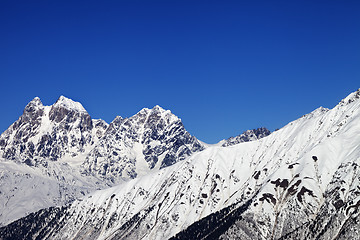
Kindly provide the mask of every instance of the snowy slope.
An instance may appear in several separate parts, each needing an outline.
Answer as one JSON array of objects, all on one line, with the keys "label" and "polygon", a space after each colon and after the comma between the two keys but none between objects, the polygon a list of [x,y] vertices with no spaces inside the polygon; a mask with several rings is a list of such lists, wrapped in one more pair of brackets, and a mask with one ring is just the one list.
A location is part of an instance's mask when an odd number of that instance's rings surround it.
[{"label": "snowy slope", "polygon": [[42,167],[35,168],[24,164],[19,164],[9,161],[0,163],[0,220],[5,224],[24,216],[30,213],[46,207],[63,205],[71,202],[97,189],[105,188],[106,186],[93,177],[83,177],[73,168],[69,164],[49,162],[46,168]]},{"label": "snowy slope", "polygon": [[343,100],[333,109],[319,108],[266,137],[254,142],[243,143],[228,147],[210,147],[201,152],[191,155],[188,159],[109,189],[94,192],[80,201],[76,201],[67,207],[40,211],[0,229],[0,236],[6,237],[37,236],[44,238],[56,239],[166,239],[176,235],[175,239],[197,239],[201,238],[242,239],[327,239],[331,236],[339,239],[358,238],[359,221],[360,181],[359,167],[360,161],[360,89]]}]

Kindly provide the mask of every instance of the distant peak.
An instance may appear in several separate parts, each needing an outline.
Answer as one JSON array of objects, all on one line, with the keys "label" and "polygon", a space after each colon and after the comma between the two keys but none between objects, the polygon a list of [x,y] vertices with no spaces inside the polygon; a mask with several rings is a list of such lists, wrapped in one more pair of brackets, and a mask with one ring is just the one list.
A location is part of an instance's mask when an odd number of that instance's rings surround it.
[{"label": "distant peak", "polygon": [[75,102],[73,100],[62,95],[61,95],[56,102],[56,103],[59,102]]},{"label": "distant peak", "polygon": [[41,102],[40,98],[36,96],[32,101],[40,101]]},{"label": "distant peak", "polygon": [[114,122],[118,122],[123,120],[124,119],[120,116],[116,116],[114,120],[112,121]]},{"label": "distant peak", "polygon": [[167,111],[158,105],[156,105],[150,110],[155,111],[161,111],[159,112]]},{"label": "distant peak", "polygon": [[169,110],[166,110],[159,106],[160,105],[155,105],[153,108],[149,109],[150,108],[145,108],[141,109],[138,113],[133,116],[134,117],[138,117],[145,118],[153,116],[155,116],[155,115],[161,118],[166,119],[166,121],[171,122],[177,121],[181,119],[175,115]]},{"label": "distant peak", "polygon": [[31,109],[29,108],[33,109],[33,107],[42,107],[43,105],[39,97],[36,97],[28,103],[25,109]]},{"label": "distant peak", "polygon": [[138,113],[139,114],[148,114],[150,112],[171,112],[168,110],[166,110],[159,106],[160,105],[155,105],[152,109],[146,108],[141,109]]},{"label": "distant peak", "polygon": [[38,105],[41,104],[42,106],[42,103],[39,97],[35,97],[34,99],[30,101],[30,103],[34,103]]},{"label": "distant peak", "polygon": [[360,99],[360,87],[357,91],[353,92],[350,94],[340,102],[340,105],[349,104],[357,100],[358,99]]},{"label": "distant peak", "polygon": [[170,110],[166,110],[160,106],[158,105],[156,105],[150,110],[152,114],[153,113],[160,114],[165,117],[166,115],[167,117],[168,118],[174,118],[174,116],[177,120],[179,118],[173,114]]},{"label": "distant peak", "polygon": [[224,147],[230,146],[244,142],[246,142],[258,140],[267,136],[271,134],[271,131],[269,130],[265,127],[260,127],[260,128],[244,131],[243,133],[235,137],[231,137],[226,140],[224,140],[220,141],[217,145],[220,145]]},{"label": "distant peak", "polygon": [[61,95],[53,106],[58,107],[63,107],[70,110],[75,110],[81,112],[86,112],[86,111],[82,105],[81,103],[74,101],[66,97]]}]

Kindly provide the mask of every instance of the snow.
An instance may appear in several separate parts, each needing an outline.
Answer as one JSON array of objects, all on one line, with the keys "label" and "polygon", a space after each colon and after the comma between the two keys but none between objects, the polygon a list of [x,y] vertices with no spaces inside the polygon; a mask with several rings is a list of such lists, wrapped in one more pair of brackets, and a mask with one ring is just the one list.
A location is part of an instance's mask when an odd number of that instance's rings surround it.
[{"label": "snow", "polygon": [[135,159],[136,159],[135,167],[138,174],[140,176],[146,175],[149,171],[150,170],[147,162],[145,161],[144,156],[142,153],[142,150],[143,146],[141,143],[137,142],[134,143],[132,158]]},{"label": "snow", "polygon": [[[194,154],[184,161],[127,182],[118,186],[91,194],[83,201],[76,201],[69,210],[75,214],[65,225],[64,230],[69,237],[73,235],[73,231],[82,228],[87,229],[85,222],[89,221],[96,225],[103,217],[96,215],[87,214],[89,208],[96,208],[106,220],[115,210],[118,215],[116,222],[110,229],[105,229],[105,225],[98,225],[102,230],[102,234],[99,239],[111,238],[115,232],[136,214],[155,206],[156,210],[144,215],[144,221],[138,223],[136,235],[127,235],[155,239],[161,239],[168,238],[200,219],[225,207],[243,202],[250,198],[254,198],[258,205],[252,205],[248,211],[255,215],[254,221],[260,220],[271,226],[276,218],[290,214],[301,221],[307,218],[306,211],[313,217],[325,200],[323,196],[325,190],[329,188],[333,177],[343,164],[353,161],[359,164],[360,148],[360,100],[347,105],[338,106],[331,110],[320,108],[289,124],[265,138],[251,142],[243,143],[225,148],[216,146],[209,147],[203,151]],[[302,187],[312,192],[313,196],[305,192],[302,196],[289,199],[283,190],[279,187],[275,188],[273,182],[277,179],[287,179],[292,185],[299,179],[301,183],[296,187],[298,193]],[[270,201],[260,201],[262,194],[271,194],[277,200],[275,205]],[[291,213],[288,207],[291,203],[298,207],[297,213]],[[76,216],[85,216],[86,221],[75,222]],[[285,224],[285,220],[278,220],[280,224]],[[306,199],[301,202],[297,199],[302,197]],[[116,201],[109,201],[114,195]],[[270,237],[265,231],[262,235]],[[317,156],[318,160],[314,161],[313,156]],[[258,176],[254,178],[256,172],[260,172]],[[220,191],[214,191],[214,186]],[[104,213],[99,209],[105,209]]]},{"label": "snow", "polygon": [[[142,141],[149,112],[158,110],[162,118],[170,122],[177,121],[177,117],[157,106],[152,109],[143,109],[137,114],[147,114],[145,121],[139,116],[110,124],[115,130],[108,140],[100,139],[97,146],[110,145],[130,159],[129,163],[134,164],[139,177],[110,188],[92,192],[81,200],[77,200],[72,203],[59,235],[48,237],[53,239],[74,238],[85,232],[89,233],[99,228],[101,233],[96,239],[109,239],[122,231],[128,238],[167,239],[199,220],[226,207],[233,205],[240,206],[250,199],[254,202],[243,215],[251,217],[255,225],[262,221],[265,225],[258,228],[264,239],[279,238],[286,223],[291,220],[295,227],[316,217],[324,203],[331,200],[325,199],[325,193],[336,187],[334,179],[338,175],[345,181],[343,198],[349,197],[357,186],[353,175],[343,167],[353,163],[360,165],[360,103],[358,90],[347,97],[331,110],[320,107],[312,112],[288,124],[281,129],[264,138],[255,141],[242,143],[224,148],[218,144],[212,145],[171,166],[158,170],[166,152],[162,154],[151,172],[144,157]],[[37,169],[12,163],[1,164],[1,172],[5,179],[3,187],[7,192],[14,191],[16,196],[26,189],[25,196],[32,199],[32,211],[37,209],[42,204],[47,206],[54,204],[41,197],[49,194],[55,199],[61,198],[61,191],[54,179],[63,177],[63,185],[76,191],[90,191],[102,186],[97,185],[99,178],[80,175],[81,162],[86,160],[87,153],[103,154],[104,158],[97,158],[97,163],[105,159],[108,149],[99,147],[99,152],[92,152],[91,147],[87,146],[83,154],[79,154],[77,158],[66,157],[57,162],[51,163],[47,169]],[[22,197],[7,209],[17,208],[16,218],[25,210]],[[123,138],[121,143],[116,143],[116,137],[130,132],[135,133],[128,138]],[[276,180],[289,182],[289,188],[285,189],[275,184]],[[276,201],[264,200],[264,193],[273,196]],[[133,223],[129,220],[139,215],[143,220]],[[147,144],[151,147],[157,146],[160,142],[156,140]],[[30,188],[37,188],[42,193],[36,196]],[[32,184],[24,180],[24,176],[29,176],[32,180]],[[10,195],[0,195],[5,203]],[[9,219],[10,211],[4,210],[4,215]],[[289,194],[290,185],[295,189],[293,194]],[[116,220],[107,228],[113,216]],[[132,224],[136,224],[136,232],[132,231]],[[300,189],[308,190],[300,195]],[[9,189],[16,185],[19,190]],[[128,121],[123,126],[121,121]],[[133,146],[128,149],[123,146]],[[136,137],[136,141],[129,141]],[[125,169],[130,169],[128,164]]]},{"label": "snow", "polygon": [[206,143],[200,140],[198,141],[207,148],[210,147],[214,147],[223,145],[226,141],[225,139],[222,140],[217,143],[213,144]]},{"label": "snow", "polygon": [[60,96],[56,103],[52,106],[57,107],[63,107],[70,110],[74,110],[85,113],[87,112],[84,108],[81,103],[77,102],[63,96]]}]

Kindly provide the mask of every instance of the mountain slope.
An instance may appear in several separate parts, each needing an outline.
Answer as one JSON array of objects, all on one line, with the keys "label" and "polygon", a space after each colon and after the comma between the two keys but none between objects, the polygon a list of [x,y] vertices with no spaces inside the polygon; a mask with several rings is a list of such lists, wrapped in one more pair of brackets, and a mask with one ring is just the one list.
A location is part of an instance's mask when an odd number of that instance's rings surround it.
[{"label": "mountain slope", "polygon": [[[243,239],[295,239],[326,239],[330,236],[340,239],[354,238],[358,237],[358,211],[360,196],[359,186],[360,182],[359,168],[360,162],[360,89],[340,102],[336,107],[330,110],[319,108],[266,137],[256,141],[239,144],[225,148],[221,147],[210,147],[201,152],[191,155],[188,159],[109,189],[94,192],[80,201],[76,201],[67,207],[45,210],[22,219],[0,229],[0,235],[5,239],[13,237],[21,228],[32,234],[51,239],[143,239],[165,239],[174,236],[178,239],[200,238]],[[29,221],[38,223],[29,226]],[[39,223],[42,227],[39,232]]]}]

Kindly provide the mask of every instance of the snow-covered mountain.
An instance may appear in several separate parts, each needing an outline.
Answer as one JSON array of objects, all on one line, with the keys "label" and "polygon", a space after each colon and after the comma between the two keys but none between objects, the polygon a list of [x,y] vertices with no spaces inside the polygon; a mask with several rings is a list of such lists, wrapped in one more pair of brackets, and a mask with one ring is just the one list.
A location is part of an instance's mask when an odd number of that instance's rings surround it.
[{"label": "snow-covered mountain", "polygon": [[319,108],[266,137],[256,141],[242,143],[227,147],[209,147],[171,166],[158,170],[108,189],[97,191],[66,206],[41,210],[0,229],[0,235],[5,239],[26,239],[30,238],[51,239],[169,239],[261,239],[359,239],[360,173],[360,89],[344,99],[332,109]]},{"label": "snow-covered mountain", "polygon": [[107,187],[94,176],[82,176],[77,166],[84,161],[85,157],[102,136],[107,128],[108,124],[101,120],[93,120],[80,103],[61,96],[53,106],[44,106],[39,98],[34,98],[25,108],[23,113],[18,120],[9,127],[0,137],[0,225],[7,223],[34,211],[47,207],[66,204],[94,190]]},{"label": "snow-covered mountain", "polygon": [[190,135],[185,129],[180,119],[173,114],[169,110],[165,110],[158,106],[156,106],[152,109],[145,108],[132,117],[124,119],[120,117],[116,117],[114,121],[110,123],[109,127],[103,137],[87,157],[83,165],[85,174],[93,174],[103,179],[107,179],[114,183],[121,179],[130,179],[140,175],[148,174],[150,170],[155,170],[169,166],[179,161],[183,160],[195,152],[202,151],[205,147],[195,137]]},{"label": "snow-covered mountain", "polygon": [[92,120],[90,116],[80,103],[71,100],[61,96],[53,106],[44,106],[39,98],[34,98],[25,108],[22,116],[3,133],[0,137],[0,148],[2,157],[7,160],[13,160],[19,162],[23,162],[30,166],[41,164],[49,160],[55,161],[65,157],[75,158],[81,154],[86,154],[91,148],[102,136],[107,127],[106,122],[99,120]]},{"label": "snow-covered mountain", "polygon": [[25,108],[23,113],[18,120],[9,127],[0,137],[0,226],[42,208],[67,204],[97,189],[102,189],[157,169],[165,167],[184,159],[193,153],[204,149],[203,145],[186,131],[180,119],[168,111],[156,106],[152,109],[144,109],[134,116],[126,119],[119,117],[109,124],[102,120],[93,120],[81,104],[62,96],[52,106],[44,106],[39,98],[34,98]]}]

